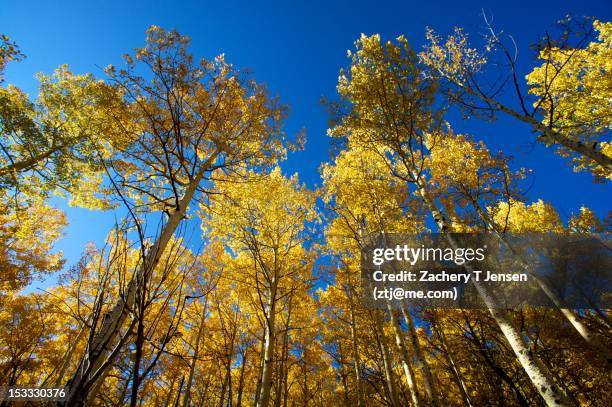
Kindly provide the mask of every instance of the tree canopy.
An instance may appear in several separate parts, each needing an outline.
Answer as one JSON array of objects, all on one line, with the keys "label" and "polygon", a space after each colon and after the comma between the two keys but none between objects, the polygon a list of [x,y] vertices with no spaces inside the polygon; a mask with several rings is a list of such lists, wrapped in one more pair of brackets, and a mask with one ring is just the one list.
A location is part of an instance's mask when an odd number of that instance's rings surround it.
[{"label": "tree canopy", "polygon": [[[67,396],[58,405],[203,406],[393,406],[493,405],[606,406],[609,398],[611,322],[607,308],[569,309],[546,281],[530,274],[552,306],[501,307],[497,293],[474,282],[481,309],[425,307],[404,302],[371,308],[364,299],[361,253],[371,235],[438,233],[452,247],[458,234],[489,232],[498,246],[511,247],[511,234],[606,237],[611,223],[584,205],[568,215],[529,192],[530,169],[515,166],[509,151],[489,148],[476,128],[472,133],[455,131],[453,109],[488,120],[504,114],[527,124],[541,142],[571,159],[576,171],[589,171],[595,180],[606,184],[612,177],[612,74],[612,23],[589,19],[580,28],[566,26],[557,39],[549,34],[540,42],[528,76],[518,75],[515,55],[488,20],[485,50],[477,50],[460,27],[445,40],[427,28],[425,48],[419,53],[404,35],[388,40],[377,34],[360,36],[339,76],[327,134],[338,147],[320,169],[320,186],[308,187],[298,173],[287,175],[282,162],[304,143],[285,134],[284,122],[289,109],[250,74],[227,62],[224,55],[199,59],[191,53],[190,38],[154,25],[147,30],[144,46],[125,56],[121,66],[108,65],[100,75],[74,73],[65,65],[38,77],[39,92],[34,98],[3,80],[4,67],[25,57],[11,38],[0,36],[0,386],[65,387]],[[55,204],[57,198],[93,211],[114,211],[116,223],[107,225],[105,242],[83,246],[80,261],[68,265],[56,246],[69,220]],[[504,80],[491,83],[487,69],[498,56],[505,62]],[[51,274],[59,280],[45,291],[26,289]],[[509,88],[513,102],[499,93]]]}]

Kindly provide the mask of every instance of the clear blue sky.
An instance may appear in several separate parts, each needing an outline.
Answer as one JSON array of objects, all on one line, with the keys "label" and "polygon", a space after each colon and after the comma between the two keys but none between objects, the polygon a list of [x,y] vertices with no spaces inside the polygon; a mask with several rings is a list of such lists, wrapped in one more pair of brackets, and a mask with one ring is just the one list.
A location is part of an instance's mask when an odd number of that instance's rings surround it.
[{"label": "clear blue sky", "polygon": [[[121,55],[143,45],[145,29],[152,24],[176,29],[192,38],[193,51],[196,56],[212,57],[224,51],[227,60],[242,68],[248,68],[292,109],[286,128],[290,134],[306,127],[308,139],[306,150],[292,155],[283,166],[287,173],[299,172],[301,178],[311,186],[319,184],[318,165],[329,158],[329,141],[326,136],[327,116],[319,101],[321,97],[334,98],[339,68],[347,66],[346,52],[361,33],[379,33],[387,39],[403,34],[419,49],[422,45],[426,25],[444,33],[459,25],[474,34],[483,32],[481,8],[494,18],[494,25],[513,35],[523,53],[521,69],[523,74],[528,72],[530,57],[527,47],[568,11],[578,16],[587,15],[610,21],[612,13],[610,1],[436,1],[285,1],[279,2],[241,1],[44,1],[5,1],[0,6],[0,30],[18,42],[28,59],[7,68],[6,82],[15,84],[31,94],[36,92],[35,72],[50,72],[60,64],[69,64],[74,72],[102,75],[100,68],[110,63],[119,64]],[[565,218],[585,204],[602,216],[609,211],[612,194],[610,186],[592,183],[590,175],[573,173],[566,161],[540,145],[534,145],[530,130],[506,118],[491,125],[475,121],[451,123],[455,129],[469,132],[486,143],[493,150],[501,149],[515,157],[516,165],[534,169],[528,196],[532,200],[541,198],[553,204]],[[113,215],[70,208],[58,202],[67,212],[70,223],[65,237],[58,245],[71,263],[77,260],[87,241],[101,242],[113,223]]]}]

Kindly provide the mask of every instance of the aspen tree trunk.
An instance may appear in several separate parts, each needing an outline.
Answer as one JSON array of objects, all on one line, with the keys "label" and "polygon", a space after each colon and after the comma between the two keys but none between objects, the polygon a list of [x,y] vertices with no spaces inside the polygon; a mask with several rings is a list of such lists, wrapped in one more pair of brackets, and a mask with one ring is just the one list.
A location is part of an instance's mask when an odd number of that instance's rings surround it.
[{"label": "aspen tree trunk", "polygon": [[[523,338],[510,321],[492,295],[479,282],[473,282],[480,296],[488,308],[490,313],[496,321],[500,329],[516,355],[523,368],[542,397],[548,406],[572,406],[573,404],[555,383],[551,374],[530,351]],[[467,267],[468,271],[472,272],[471,268]]]},{"label": "aspen tree trunk", "polygon": [[[97,379],[91,384],[93,384],[91,388],[87,394],[85,399],[83,400],[83,404],[86,406],[92,405],[105,380],[107,376],[110,372],[110,368],[105,368],[107,369],[102,369],[101,373]],[[132,319],[125,335],[121,338],[119,342],[115,347],[112,352],[116,352],[118,354],[120,349],[130,336],[136,322],[136,320]],[[111,355],[110,359],[116,357],[117,355]],[[127,381],[126,384],[127,387]]]},{"label": "aspen tree trunk", "polygon": [[[576,405],[581,405],[579,401],[563,378],[561,378],[559,374],[554,371],[554,366],[545,358],[539,358],[540,362],[544,366],[551,371],[557,381],[563,389],[565,393],[572,401]],[[538,345],[537,341],[533,341],[531,338],[533,344],[532,348],[534,353],[537,351]]]},{"label": "aspen tree trunk", "polygon": [[[573,404],[555,383],[550,372],[541,365],[531,353],[529,348],[521,335],[515,328],[504,312],[494,298],[483,285],[473,280],[472,281],[479,295],[483,301],[513,350],[517,358],[534,386],[548,406],[573,406]],[[420,195],[427,208],[431,213],[441,233],[445,233],[448,228],[446,218],[429,197],[425,188],[419,180],[418,174],[413,174]],[[456,248],[457,244],[451,236],[446,233],[446,237],[451,247]],[[472,268],[467,264],[466,271],[473,272]]]},{"label": "aspen tree trunk", "polygon": [[241,407],[242,405],[242,399],[244,384],[244,377],[246,368],[247,360],[248,350],[245,346],[245,350],[242,356],[242,363],[239,380],[239,385],[236,405],[237,407]]},{"label": "aspen tree trunk", "polygon": [[286,365],[287,364],[289,348],[289,334],[293,305],[293,293],[289,297],[287,304],[287,317],[283,337],[281,357],[279,362],[279,371],[276,389],[275,407],[280,407],[282,401],[285,406],[287,402],[287,395],[288,369]]},{"label": "aspen tree trunk", "polygon": [[[226,361],[226,377],[225,381],[227,386],[227,395],[228,405],[231,406],[233,399],[233,385],[231,372],[232,370],[232,363],[234,351],[234,346],[236,335],[236,325],[234,324],[232,328],[231,339],[228,350]],[[222,396],[221,401],[219,406],[222,407],[224,399]],[[235,318],[233,322],[236,322]]]},{"label": "aspen tree trunk", "polygon": [[[134,365],[132,375],[132,384],[130,402],[130,407],[136,407],[138,399],[138,390],[140,386],[140,367],[144,342],[144,315],[140,314],[138,318],[136,339],[134,343],[135,349]],[[144,290],[140,289],[140,297],[137,302],[139,303],[138,307],[141,313],[144,312]]]},{"label": "aspen tree trunk", "polygon": [[460,87],[468,93],[479,98],[485,102],[493,106],[499,110],[523,122],[531,125],[536,130],[542,134],[541,138],[545,140],[549,140],[562,146],[575,153],[586,157],[596,162],[608,171],[608,173],[612,173],[612,158],[608,156],[600,150],[596,150],[596,145],[588,146],[582,142],[570,138],[559,133],[553,129],[545,125],[533,117],[528,115],[522,114],[510,108],[494,99],[481,94],[476,93],[473,89],[461,83],[457,83]]},{"label": "aspen tree trunk", "polygon": [[349,407],[350,405],[349,391],[348,380],[348,375],[345,371],[345,360],[343,356],[344,354],[341,342],[339,338],[337,341],[338,349],[339,367],[340,373],[343,389],[344,402],[345,406]]},{"label": "aspen tree trunk", "polygon": [[301,369],[303,373],[303,401],[304,405],[307,405],[309,400],[311,399],[310,394],[308,386],[308,380],[306,367],[304,362],[301,365]]},{"label": "aspen tree trunk", "polygon": [[285,373],[283,360],[285,359],[287,342],[287,332],[285,331],[282,336],[280,351],[280,356],[276,362],[277,379],[274,383],[275,391],[274,407],[280,407],[282,402],[282,394]]},{"label": "aspen tree trunk", "polygon": [[393,308],[390,302],[387,302],[387,308],[390,314],[391,322],[394,332],[396,344],[399,352],[400,359],[404,373],[410,392],[412,403],[414,407],[418,407],[421,403],[421,399],[412,367],[409,361],[410,359],[409,355],[404,342],[403,333],[399,325]]},{"label": "aspen tree trunk", "polygon": [[409,312],[403,304],[400,305],[402,314],[406,322],[411,343],[418,361],[418,368],[422,371],[425,388],[427,395],[433,406],[441,406],[435,386],[433,377],[428,363],[424,355],[418,339],[418,336],[411,316]]},{"label": "aspen tree trunk", "polygon": [[545,140],[550,140],[562,146],[575,153],[586,157],[594,161],[608,171],[608,173],[612,173],[612,159],[600,150],[598,150],[594,147],[596,144],[591,147],[578,140],[574,140],[559,133],[529,116],[521,115],[502,106],[500,109],[501,110],[522,121],[531,124],[534,128],[542,133],[542,138]]},{"label": "aspen tree trunk", "polygon": [[[79,331],[75,340],[71,343],[69,348],[58,371],[56,380],[54,381],[55,386],[60,386],[60,385],[64,379],[64,376],[69,365],[75,350],[78,344],[83,337],[86,330],[87,325],[83,324]],[[49,376],[41,385],[42,386],[46,385],[47,380],[52,376]]]},{"label": "aspen tree trunk", "polygon": [[546,281],[542,280],[537,274],[533,273],[532,267],[519,257],[512,246],[508,242],[506,238],[499,232],[497,226],[487,214],[483,211],[478,202],[473,202],[481,219],[489,226],[495,235],[511,252],[516,258],[524,271],[528,273],[531,278],[535,280],[539,287],[553,303],[556,307],[579,334],[595,352],[596,356],[602,360],[604,367],[609,369],[612,362],[612,355],[609,348],[602,343],[597,336],[592,333],[580,320],[573,310],[563,307],[562,301]]},{"label": "aspen tree trunk", "polygon": [[258,372],[257,384],[256,388],[255,395],[254,405],[258,406],[261,392],[262,376],[264,361],[265,335],[264,331],[264,339],[260,343],[259,361]]},{"label": "aspen tree trunk", "polygon": [[[420,370],[423,372],[423,377],[427,395],[432,405],[436,407],[440,405],[437,395],[434,391],[433,378],[422,352],[411,316],[405,309],[404,304],[397,303],[407,324],[411,342],[416,355]],[[421,403],[421,398],[409,358],[405,343],[403,334],[398,323],[394,310],[390,301],[387,301],[387,307],[391,317],[394,330],[396,337],[396,342],[400,352],[404,369],[411,393],[412,400],[414,405],[417,406]],[[383,235],[384,244],[387,245],[387,239],[384,230]]]},{"label": "aspen tree trunk", "polygon": [[276,278],[273,278],[271,291],[267,306],[268,310],[266,318],[265,331],[265,336],[262,372],[261,393],[256,407],[268,407],[270,399],[272,371],[273,365],[275,339],[275,322],[276,312],[275,308],[276,304]]},{"label": "aspen tree trunk", "polygon": [[[467,316],[465,316],[465,324],[472,340],[476,345],[485,362],[493,371],[501,381],[505,382],[515,395],[518,405],[523,407],[527,407],[528,403],[517,384],[495,359],[491,355],[483,340],[475,330]],[[501,385],[499,390],[501,393]]]},{"label": "aspen tree trunk", "polygon": [[226,372],[224,376],[224,379],[222,384],[220,397],[218,407],[223,407],[226,395],[226,390],[229,383],[229,377],[227,367],[226,368]]},{"label": "aspen tree trunk", "polygon": [[282,400],[282,393],[284,373],[284,366],[282,361],[285,356],[285,348],[286,338],[285,334],[282,335],[281,350],[281,354],[279,360],[277,360],[277,365],[276,369],[277,373],[277,379],[274,383],[275,391],[274,407],[280,407]]},{"label": "aspen tree trunk", "polygon": [[288,402],[289,398],[289,394],[288,375],[288,368],[286,368],[283,380],[283,407],[287,407]]},{"label": "aspen tree trunk", "polygon": [[432,319],[432,329],[435,333],[440,341],[443,352],[451,368],[452,374],[453,372],[453,377],[459,389],[463,399],[467,406],[471,407],[473,405],[469,396],[468,391],[463,378],[456,363],[455,363],[444,333],[442,329],[436,324],[435,319]]},{"label": "aspen tree trunk", "polygon": [[610,369],[612,362],[612,355],[609,347],[604,345],[597,336],[592,333],[579,319],[575,312],[569,308],[564,308],[559,297],[557,295],[547,283],[531,272],[531,268],[521,261],[521,264],[531,277],[534,278],[540,288],[579,334],[595,352],[596,357],[601,359],[606,369]]},{"label": "aspen tree trunk", "polygon": [[[117,358],[118,352],[112,354],[111,351],[117,340],[118,333],[127,315],[134,306],[137,288],[137,282],[142,281],[144,277],[153,272],[179,224],[185,216],[189,205],[206,170],[215,159],[217,154],[213,154],[201,168],[188,186],[183,197],[180,201],[178,207],[171,212],[154,245],[146,254],[141,267],[136,271],[136,275],[130,280],[124,294],[103,318],[100,328],[93,338],[74,375],[67,383],[68,392],[65,406],[71,406],[78,405],[85,399],[98,374],[104,373],[97,370],[105,363],[105,358],[110,352],[112,357]],[[111,363],[105,364],[110,367]]]},{"label": "aspen tree trunk", "polygon": [[357,402],[358,407],[364,407],[365,405],[363,394],[363,390],[361,374],[361,364],[358,346],[356,331],[356,324],[353,304],[351,299],[349,298],[350,326],[352,347],[354,371],[356,383],[357,393],[358,397]]},{"label": "aspen tree trunk", "polygon": [[204,303],[203,311],[202,313],[195,340],[194,349],[192,359],[189,368],[189,372],[187,380],[185,387],[185,392],[182,403],[182,407],[188,407],[190,402],[191,390],[197,362],[199,355],[200,344],[201,340],[204,330],[205,323],[207,310],[208,300],[206,299]]},{"label": "aspen tree trunk", "polygon": [[380,350],[382,357],[385,376],[388,391],[390,399],[390,404],[394,407],[398,407],[400,406],[396,388],[393,376],[393,373],[390,356],[387,347],[379,309],[374,311],[375,329],[375,334]]}]

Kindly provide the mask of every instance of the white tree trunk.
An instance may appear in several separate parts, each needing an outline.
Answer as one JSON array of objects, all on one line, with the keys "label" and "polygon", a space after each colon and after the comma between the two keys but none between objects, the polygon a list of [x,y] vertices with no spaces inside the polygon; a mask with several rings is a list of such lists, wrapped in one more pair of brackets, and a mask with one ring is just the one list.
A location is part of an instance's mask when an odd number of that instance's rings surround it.
[{"label": "white tree trunk", "polygon": [[[275,319],[276,315],[275,308],[275,295],[276,291],[274,287],[271,291],[267,306],[267,312],[265,328],[264,351],[261,378],[262,376],[261,388],[261,392],[257,403],[257,407],[268,407],[270,399],[272,374],[275,343]],[[274,279],[272,284],[275,284]]]},{"label": "white tree trunk", "polygon": [[365,403],[363,395],[363,388],[361,374],[361,365],[358,347],[357,337],[356,330],[356,323],[355,319],[353,303],[351,298],[349,298],[350,318],[351,339],[352,343],[353,361],[354,372],[356,381],[356,387],[358,399],[358,407],[364,407]]},{"label": "white tree trunk", "polygon": [[466,406],[472,407],[473,405],[469,396],[467,387],[459,369],[453,358],[452,353],[450,347],[447,343],[444,332],[441,327],[438,327],[434,320],[432,327],[433,330],[438,337],[440,341],[442,349],[445,355],[453,373],[453,377],[460,391]]},{"label": "white tree trunk", "polygon": [[430,369],[419,342],[418,337],[411,315],[402,304],[401,309],[402,314],[406,322],[411,343],[418,361],[418,368],[422,371],[425,388],[427,395],[433,406],[441,406],[440,401],[434,384],[434,380]]},{"label": "white tree trunk", "polygon": [[200,343],[204,330],[206,319],[207,307],[208,301],[206,298],[204,305],[203,310],[196,335],[195,336],[195,341],[192,359],[189,368],[189,373],[187,381],[185,387],[185,392],[182,405],[184,407],[188,407],[190,402],[191,387],[192,385],[198,358],[199,356]]},{"label": "white tree trunk", "polygon": [[409,355],[404,342],[403,333],[399,325],[393,308],[389,301],[387,303],[387,308],[390,314],[391,322],[394,332],[396,344],[399,352],[400,359],[406,380],[410,391],[412,403],[414,407],[418,407],[421,403],[421,399],[412,367],[409,361],[410,359]]},{"label": "white tree trunk", "polygon": [[384,372],[391,405],[394,407],[398,407],[400,406],[392,370],[391,362],[385,339],[385,336],[381,320],[381,316],[379,310],[374,310],[374,317],[376,326],[376,330],[375,334],[378,339],[380,349],[383,361]]},{"label": "white tree trunk", "polygon": [[[554,407],[569,406],[573,406],[573,404],[555,383],[550,372],[537,361],[534,355],[531,354],[529,348],[518,331],[515,328],[496,302],[493,296],[489,293],[487,289],[476,281],[472,281],[479,295],[482,299],[504,335],[529,378],[534,386],[548,406]],[[441,210],[436,207],[433,201],[429,197],[425,188],[419,180],[418,174],[413,174],[417,183],[419,193],[428,210],[432,213],[433,217],[441,232],[446,232],[447,228],[447,221]],[[451,247],[456,248],[457,244],[451,236],[446,233],[446,237]],[[468,264],[465,270],[473,271]]]},{"label": "white tree trunk", "polygon": [[[128,284],[124,294],[104,317],[101,325],[94,337],[86,353],[81,360],[76,371],[67,384],[68,394],[65,405],[70,406],[78,404],[87,397],[89,390],[97,379],[94,375],[100,375],[104,372],[97,372],[102,365],[106,364],[108,369],[112,363],[106,359],[117,342],[118,334],[129,311],[133,308],[137,289],[137,283],[154,270],[178,226],[186,214],[189,205],[203,176],[207,166],[203,166],[196,176],[189,184],[183,197],[180,201],[178,207],[170,214],[155,243],[145,256],[142,267],[138,269]],[[110,356],[115,358],[118,352]]]},{"label": "white tree trunk", "polygon": [[526,273],[533,279],[534,279],[540,288],[553,303],[556,307],[580,335],[595,352],[598,358],[601,359],[605,368],[609,368],[612,363],[612,355],[609,348],[602,343],[578,318],[573,310],[563,307],[562,301],[546,281],[542,280],[537,274],[533,273],[533,268],[517,255],[513,247],[509,244],[507,240],[498,230],[497,226],[490,217],[484,212],[480,206],[476,203],[478,213],[482,220],[490,227],[497,238],[510,250]]}]

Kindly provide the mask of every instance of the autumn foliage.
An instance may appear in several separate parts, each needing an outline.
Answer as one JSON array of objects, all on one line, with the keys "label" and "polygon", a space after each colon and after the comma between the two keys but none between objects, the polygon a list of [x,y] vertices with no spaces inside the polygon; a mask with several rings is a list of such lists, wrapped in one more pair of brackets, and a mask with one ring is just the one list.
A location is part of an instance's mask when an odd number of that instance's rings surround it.
[{"label": "autumn foliage", "polygon": [[[529,125],[536,140],[550,147],[579,171],[589,171],[595,181],[606,183],[612,178],[612,23],[595,21],[577,44],[549,37],[542,41],[528,77],[518,77],[506,45],[491,26],[485,49],[477,50],[461,28],[445,39],[428,28],[424,50],[415,50],[404,36],[388,41],[377,35],[359,37],[339,78],[328,136],[340,147],[320,169],[320,187],[310,190],[296,174],[284,175],[281,166],[289,151],[301,148],[304,140],[287,138],[282,125],[288,109],[261,84],[223,58],[197,59],[189,52],[190,38],[152,25],[147,32],[145,46],[126,56],[122,67],[108,66],[100,78],[72,73],[66,65],[38,78],[40,91],[35,99],[4,81],[0,90],[0,386],[66,386],[68,397],[61,405],[200,406],[362,406],[609,405],[612,331],[608,309],[523,308],[506,310],[495,307],[495,294],[478,287],[485,306],[478,310],[409,307],[367,308],[361,301],[360,250],[368,233],[493,232],[503,243],[506,233],[609,233],[609,219],[600,219],[586,206],[565,217],[543,200],[527,200],[524,181],[530,169],[517,168],[503,151],[492,151],[474,134],[457,134],[446,112],[451,108],[488,120],[504,114]],[[51,203],[57,196],[80,208],[115,211],[117,220],[101,245],[87,244],[77,264],[67,264],[54,246],[67,224],[66,215]],[[497,89],[485,87],[488,66],[497,55],[508,59],[508,85],[516,95],[516,106],[497,98]],[[16,44],[3,35],[0,39],[0,82],[5,65],[24,58]],[[59,282],[46,290],[25,289],[53,273]]]}]

